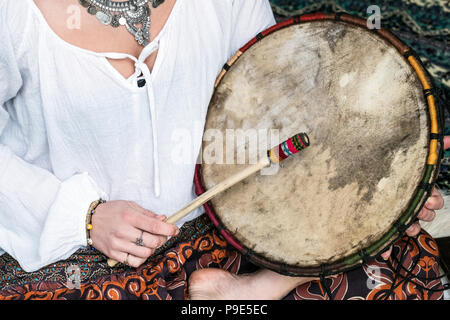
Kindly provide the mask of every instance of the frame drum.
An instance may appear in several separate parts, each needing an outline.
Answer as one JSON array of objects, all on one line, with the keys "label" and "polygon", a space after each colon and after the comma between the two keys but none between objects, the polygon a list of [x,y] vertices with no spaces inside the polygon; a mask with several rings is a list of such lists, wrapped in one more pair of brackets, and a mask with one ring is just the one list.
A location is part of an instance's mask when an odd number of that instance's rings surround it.
[{"label": "frame drum", "polygon": [[[212,132],[224,137],[234,132],[270,132],[279,138],[261,149],[266,150],[299,132],[307,132],[312,145],[299,155],[288,158],[276,173],[251,176],[218,196],[205,205],[206,212],[227,241],[254,263],[285,275],[304,276],[330,275],[353,268],[376,256],[399,237],[414,220],[430,193],[437,175],[442,154],[442,113],[435,101],[431,80],[419,60],[410,49],[385,29],[367,30],[366,21],[346,14],[318,14],[301,16],[281,23],[261,33],[237,52],[225,66],[217,81],[215,90],[207,115],[202,154],[204,159],[194,175],[198,195],[249,165],[252,146],[251,134],[245,139],[212,139],[205,136]],[[213,144],[233,153],[227,160],[210,161]],[[244,151],[246,162],[236,161]]]}]

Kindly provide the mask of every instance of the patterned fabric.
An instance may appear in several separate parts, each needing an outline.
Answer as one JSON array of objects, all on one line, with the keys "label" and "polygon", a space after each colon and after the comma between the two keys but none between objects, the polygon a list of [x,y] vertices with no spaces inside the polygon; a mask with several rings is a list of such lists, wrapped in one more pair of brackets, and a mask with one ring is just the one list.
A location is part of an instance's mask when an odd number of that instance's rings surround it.
[{"label": "patterned fabric", "polygon": [[[24,272],[23,270],[13,258],[7,254],[0,256],[0,296],[5,292],[23,286],[32,286],[30,288],[37,285],[52,288],[64,287],[68,281],[67,271],[70,266],[78,266],[80,271],[80,279],[82,283],[101,281],[100,279],[118,274],[126,273],[130,269],[121,264],[114,268],[110,268],[107,264],[107,257],[95,250],[83,249],[79,250],[67,260],[61,261],[31,273]],[[174,247],[179,243],[196,239],[210,231],[212,226],[207,216],[203,216],[184,224],[178,237],[171,238],[166,244],[158,249],[155,253],[147,262],[151,264],[162,260],[167,250]]]},{"label": "patterned fabric", "polygon": [[[4,255],[0,261],[0,299],[159,299],[185,299],[189,297],[188,286],[189,276],[196,270],[207,268],[221,268],[235,274],[254,272],[258,269],[231,247],[212,226],[206,216],[202,216],[182,228],[180,237],[172,239],[165,247],[160,249],[146,264],[137,269],[122,266],[114,269],[107,268],[105,256],[87,251],[79,251],[69,259],[49,266],[33,273],[24,273],[11,257]],[[438,273],[438,253],[436,243],[428,234],[422,232],[417,238],[404,237],[396,243],[390,260],[386,262],[381,259],[377,259],[351,271],[325,279],[323,283],[317,280],[298,287],[284,298],[290,300],[309,299],[318,300],[331,299],[442,299],[443,293],[435,290],[443,289],[439,279],[433,279]],[[66,268],[71,265],[79,265],[81,270],[81,287],[71,289],[67,282]]]},{"label": "patterned fabric", "polygon": [[[450,2],[446,0],[356,0],[271,0],[272,8],[278,21],[297,15],[316,12],[345,12],[363,18],[368,18],[373,12],[366,12],[369,6],[376,5],[380,8],[381,20],[381,27],[389,30],[402,40],[406,44],[417,52],[436,84],[442,91],[440,95],[441,105],[450,109]],[[450,150],[447,149],[437,184],[445,194],[450,195]],[[450,135],[450,113],[446,109],[445,126],[445,134]]]}]

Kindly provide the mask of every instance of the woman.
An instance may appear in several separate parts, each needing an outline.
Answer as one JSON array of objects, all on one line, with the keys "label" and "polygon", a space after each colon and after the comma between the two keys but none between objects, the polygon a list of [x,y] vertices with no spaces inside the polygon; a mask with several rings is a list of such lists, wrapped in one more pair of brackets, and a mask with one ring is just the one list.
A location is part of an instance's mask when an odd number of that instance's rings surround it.
[{"label": "woman", "polygon": [[[235,51],[258,33],[275,23],[268,0],[208,0],[198,1],[176,0],[150,1],[151,11],[145,9],[149,0],[107,2],[102,14],[100,8],[104,1],[1,0],[0,5],[1,22],[0,75],[0,157],[2,165],[0,177],[0,247],[4,253],[0,267],[7,280],[2,283],[0,296],[27,298],[38,296],[50,298],[127,298],[134,295],[143,298],[205,298],[254,298],[279,299],[310,279],[285,277],[262,269],[249,276],[238,276],[216,269],[197,271],[191,278],[189,292],[186,280],[195,269],[214,266],[241,273],[255,270],[250,266],[246,268],[239,255],[230,249],[215,232],[197,225],[205,222],[200,216],[203,211],[197,210],[175,226],[164,222],[165,217],[194,199],[192,184],[195,163],[200,147],[203,126],[215,79],[223,65]],[[180,132],[189,132],[192,144],[190,151],[174,157],[173,136]],[[72,266],[81,267],[81,283],[79,288],[67,288],[63,275]],[[434,210],[442,208],[442,198],[435,192],[420,217],[427,221],[434,217]],[[118,269],[106,269],[105,255],[123,263]],[[418,234],[418,225],[408,232]],[[83,250],[90,245],[98,251]],[[122,14],[122,6],[132,13]],[[195,252],[187,254],[186,245]],[[156,259],[147,261],[157,251]],[[109,201],[97,203],[100,198]],[[164,252],[160,247],[172,249]]]}]

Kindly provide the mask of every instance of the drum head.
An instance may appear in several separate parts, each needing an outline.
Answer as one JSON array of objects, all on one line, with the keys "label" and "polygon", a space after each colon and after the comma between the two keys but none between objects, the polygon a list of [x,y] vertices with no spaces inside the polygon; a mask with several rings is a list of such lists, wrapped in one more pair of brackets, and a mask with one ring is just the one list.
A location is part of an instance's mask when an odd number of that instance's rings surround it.
[{"label": "drum head", "polygon": [[[306,132],[310,139],[310,147],[285,161],[276,173],[255,174],[211,200],[215,213],[225,228],[247,249],[270,263],[315,270],[323,264],[332,265],[366,248],[384,236],[408,207],[424,174],[428,154],[429,132],[428,108],[419,79],[408,62],[393,45],[376,34],[353,24],[331,21],[315,21],[308,23],[295,24],[272,33],[252,46],[234,63],[218,84],[208,111],[203,148],[202,175],[204,186],[208,189],[249,165],[255,143],[262,145],[258,150],[267,149],[300,132]],[[244,149],[245,153],[245,164],[239,164]]]}]

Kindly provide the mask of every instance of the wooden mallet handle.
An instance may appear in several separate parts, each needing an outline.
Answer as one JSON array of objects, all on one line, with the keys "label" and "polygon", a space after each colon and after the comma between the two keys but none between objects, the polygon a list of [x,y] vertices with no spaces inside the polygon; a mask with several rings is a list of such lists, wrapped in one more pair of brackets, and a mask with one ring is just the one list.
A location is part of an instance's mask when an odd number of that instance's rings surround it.
[{"label": "wooden mallet handle", "polygon": [[[306,133],[301,133],[294,136],[277,146],[267,151],[267,156],[262,159],[256,164],[250,166],[235,174],[216,185],[195,199],[190,203],[167,219],[164,221],[168,223],[174,224],[182,219],[191,212],[204,204],[220,193],[228,189],[234,185],[273,163],[280,163],[291,155],[295,154],[309,146],[309,139]],[[113,268],[118,262],[112,259],[108,259],[108,265]]]}]

